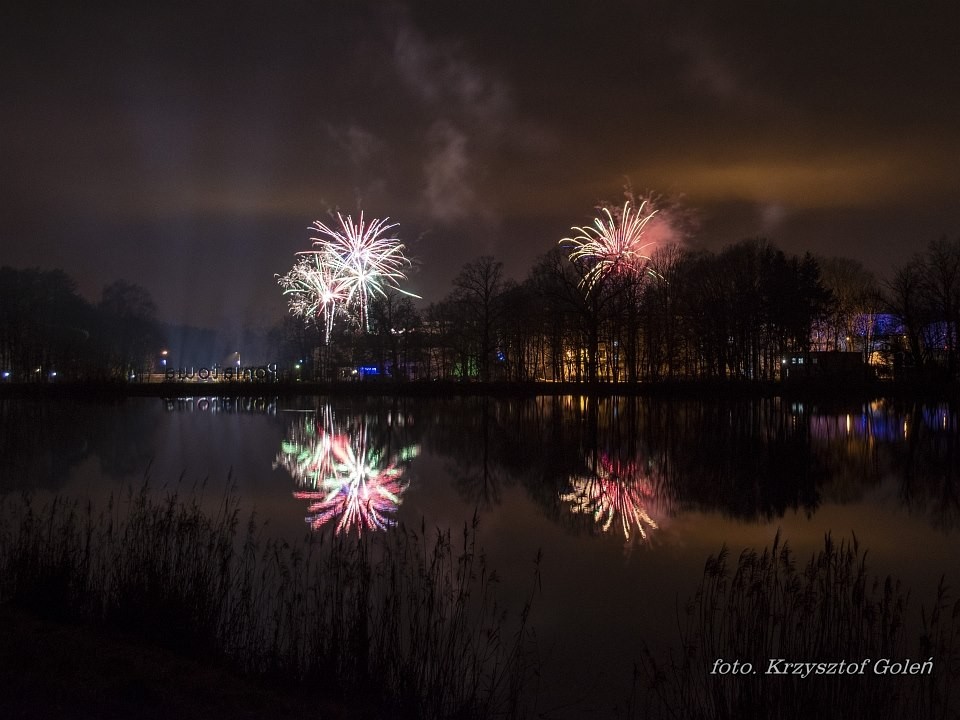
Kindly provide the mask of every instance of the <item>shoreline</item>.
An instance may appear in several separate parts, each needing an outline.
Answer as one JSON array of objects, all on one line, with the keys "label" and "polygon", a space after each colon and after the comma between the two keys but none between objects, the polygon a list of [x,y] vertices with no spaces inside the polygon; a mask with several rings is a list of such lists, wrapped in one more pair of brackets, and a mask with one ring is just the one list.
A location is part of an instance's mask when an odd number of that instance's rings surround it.
[{"label": "shoreline", "polygon": [[368,380],[348,382],[167,382],[147,383],[101,382],[13,383],[0,384],[0,398],[110,398],[143,397],[177,398],[192,396],[221,397],[357,396],[366,397],[474,397],[523,398],[559,396],[618,397],[646,397],[668,399],[750,399],[779,398],[795,400],[870,400],[880,397],[953,402],[960,401],[960,385],[953,383],[836,380],[811,379],[798,381],[701,380],[622,382],[493,382]]}]

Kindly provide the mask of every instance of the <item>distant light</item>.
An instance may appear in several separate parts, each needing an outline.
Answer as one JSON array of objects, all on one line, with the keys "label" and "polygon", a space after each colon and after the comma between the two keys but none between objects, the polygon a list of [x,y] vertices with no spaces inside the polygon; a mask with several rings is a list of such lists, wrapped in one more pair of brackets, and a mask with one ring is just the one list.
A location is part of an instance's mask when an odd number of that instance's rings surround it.
[{"label": "distant light", "polygon": [[300,369],[301,367],[300,363],[298,363],[294,365],[296,369]]},{"label": "distant light", "polygon": [[3,371],[2,376],[5,379],[10,377],[11,376],[11,372],[9,371]]},{"label": "distant light", "polygon": [[56,372],[58,371],[51,371],[50,373],[50,377],[56,377],[58,373]]},{"label": "distant light", "polygon": [[168,351],[166,350],[162,350],[161,353],[161,355],[165,357],[166,356],[168,355]]}]

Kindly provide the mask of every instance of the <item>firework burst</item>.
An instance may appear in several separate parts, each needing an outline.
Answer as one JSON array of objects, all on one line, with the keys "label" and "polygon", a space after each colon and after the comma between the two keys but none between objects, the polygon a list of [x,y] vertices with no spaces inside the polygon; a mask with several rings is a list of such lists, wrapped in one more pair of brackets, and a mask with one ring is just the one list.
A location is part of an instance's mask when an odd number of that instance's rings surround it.
[{"label": "firework burst", "polygon": [[589,292],[601,280],[611,274],[656,275],[650,266],[650,258],[644,251],[654,243],[644,241],[644,230],[658,211],[645,212],[646,202],[641,203],[639,207],[633,208],[628,200],[616,220],[608,208],[603,209],[604,217],[596,218],[593,226],[571,228],[579,235],[559,241],[571,248],[569,255],[570,261],[583,263],[589,268],[579,284]]},{"label": "firework burst", "polygon": [[404,475],[406,464],[419,454],[416,446],[405,447],[398,454],[388,455],[368,437],[366,421],[361,421],[357,427],[338,427],[328,405],[316,420],[309,418],[292,426],[274,465],[286,469],[301,488],[293,493],[295,498],[309,501],[307,522],[315,531],[336,520],[335,533],[383,529],[396,524],[394,517],[407,485]]},{"label": "firework burst", "polygon": [[333,461],[332,448],[338,437],[335,431],[332,409],[327,405],[318,417],[309,416],[301,422],[292,425],[287,438],[281,443],[281,450],[274,463],[274,468],[283,467],[301,487],[314,487],[333,472]]},{"label": "firework burst", "polygon": [[336,315],[349,315],[353,309],[359,326],[368,331],[368,303],[376,295],[385,296],[387,287],[413,297],[419,297],[401,289],[398,284],[406,278],[403,271],[412,264],[404,255],[404,245],[389,232],[398,226],[387,218],[366,223],[361,212],[359,223],[338,213],[339,228],[332,228],[318,220],[310,228],[319,235],[311,238],[314,250],[297,253],[297,263],[287,275],[278,276],[278,282],[289,297],[289,309],[293,314],[307,318],[324,318],[327,343]]},{"label": "firework burst", "polygon": [[612,460],[607,455],[602,455],[595,475],[574,477],[570,479],[571,491],[560,496],[561,502],[570,503],[570,512],[591,516],[604,532],[609,532],[616,520],[628,543],[634,526],[643,540],[647,539],[649,530],[658,530],[658,524],[650,515],[646,507],[654,500],[654,491],[649,481],[634,463],[623,463]]},{"label": "firework burst", "polygon": [[299,252],[296,264],[287,275],[279,277],[278,282],[284,289],[284,294],[289,296],[288,304],[290,312],[297,316],[307,318],[323,318],[325,333],[325,341],[328,342],[337,315],[342,313],[349,295],[347,288],[326,258],[324,252]]},{"label": "firework burst", "polygon": [[320,481],[316,490],[294,492],[294,498],[309,500],[307,521],[315,531],[336,518],[340,518],[336,527],[337,533],[354,529],[358,531],[378,529],[382,530],[396,523],[393,515],[400,503],[405,486],[402,482],[402,470],[394,459],[385,459],[380,452],[367,446],[366,431],[362,430],[352,437],[338,436],[330,448],[333,461],[332,473]]}]

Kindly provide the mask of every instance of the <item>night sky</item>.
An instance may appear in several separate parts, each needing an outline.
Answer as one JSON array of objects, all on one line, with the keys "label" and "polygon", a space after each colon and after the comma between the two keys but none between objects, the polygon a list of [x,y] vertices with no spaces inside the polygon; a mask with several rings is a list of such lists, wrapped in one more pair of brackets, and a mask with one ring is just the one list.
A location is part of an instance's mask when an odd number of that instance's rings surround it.
[{"label": "night sky", "polygon": [[17,3],[4,9],[0,32],[0,265],[63,269],[77,279],[84,295],[95,301],[103,285],[120,277],[148,288],[164,320],[199,325],[275,323],[285,308],[273,274],[289,270],[296,250],[309,248],[310,223],[336,209],[392,219],[418,266],[406,287],[430,301],[441,300],[462,263],[492,253],[517,280],[574,225],[589,223],[598,200],[622,201],[624,184],[680,201],[697,225],[683,242],[713,251],[743,238],[765,236],[787,251],[856,257],[881,276],[933,239],[960,236],[960,3],[872,2],[540,2],[242,2]]}]

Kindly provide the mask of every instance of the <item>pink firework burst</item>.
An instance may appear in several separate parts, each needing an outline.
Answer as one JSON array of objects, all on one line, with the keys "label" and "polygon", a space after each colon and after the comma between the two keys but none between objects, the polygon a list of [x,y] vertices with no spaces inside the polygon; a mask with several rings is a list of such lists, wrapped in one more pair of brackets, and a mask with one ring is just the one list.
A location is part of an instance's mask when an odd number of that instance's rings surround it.
[{"label": "pink firework burst", "polygon": [[650,267],[650,258],[644,251],[654,243],[644,241],[644,232],[657,211],[645,212],[646,201],[634,210],[628,200],[616,220],[607,207],[602,211],[605,216],[596,218],[592,226],[571,228],[579,235],[559,241],[570,246],[569,260],[582,263],[589,268],[580,283],[588,292],[604,278],[612,274],[642,274],[657,275]]},{"label": "pink firework burst", "polygon": [[608,532],[617,519],[626,540],[630,541],[631,531],[635,526],[642,539],[647,539],[647,529],[658,529],[658,524],[649,514],[647,506],[654,498],[653,488],[639,466],[635,462],[622,463],[602,454],[596,475],[575,477],[571,479],[571,491],[561,496],[561,501],[570,503],[572,513],[591,515],[596,523],[600,524],[602,532]]}]

